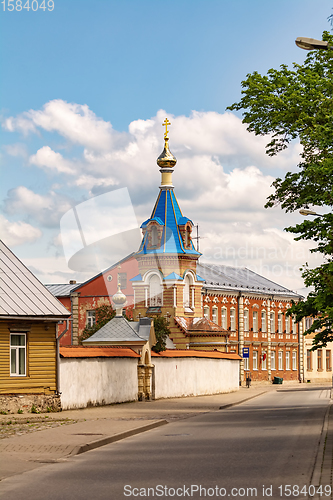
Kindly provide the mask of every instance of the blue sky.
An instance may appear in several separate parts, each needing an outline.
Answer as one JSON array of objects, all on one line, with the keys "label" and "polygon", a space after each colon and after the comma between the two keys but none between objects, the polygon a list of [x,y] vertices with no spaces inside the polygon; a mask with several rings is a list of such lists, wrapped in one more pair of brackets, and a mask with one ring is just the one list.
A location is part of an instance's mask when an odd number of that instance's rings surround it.
[{"label": "blue sky", "polygon": [[[279,209],[268,211],[263,208],[272,178],[296,167],[299,150],[296,143],[281,157],[271,160],[264,155],[265,139],[253,137],[245,131],[237,116],[225,112],[225,108],[240,98],[241,82],[249,72],[258,71],[262,73],[281,64],[302,63],[307,54],[293,43],[297,36],[321,37],[322,31],[331,29],[327,19],[332,11],[332,2],[307,0],[235,0],[119,1],[54,0],[54,10],[8,10],[8,0],[0,12],[0,79],[1,147],[0,227],[3,239],[43,282],[58,282],[89,277],[68,267],[59,235],[61,217],[72,207],[89,199],[122,187],[128,189],[139,224],[149,216],[158,192],[159,174],[155,161],[163,145],[163,130],[160,125],[166,115],[173,123],[170,129],[170,147],[179,160],[173,178],[180,204],[187,215],[199,224],[203,250],[213,261],[250,267],[294,289],[301,290],[302,286],[297,269],[307,258],[308,245],[296,246],[282,228],[297,220],[297,215],[287,216]],[[286,260],[290,263],[290,272],[284,267]]]}]

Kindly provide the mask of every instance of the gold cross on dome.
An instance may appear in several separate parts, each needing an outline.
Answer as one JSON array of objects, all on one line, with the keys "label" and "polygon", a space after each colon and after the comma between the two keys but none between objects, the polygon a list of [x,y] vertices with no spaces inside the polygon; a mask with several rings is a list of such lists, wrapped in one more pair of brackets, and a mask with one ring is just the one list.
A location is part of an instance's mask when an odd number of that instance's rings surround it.
[{"label": "gold cross on dome", "polygon": [[165,126],[166,130],[164,134],[164,138],[167,139],[168,137],[168,125],[171,125],[171,122],[166,118],[162,124],[162,126]]}]

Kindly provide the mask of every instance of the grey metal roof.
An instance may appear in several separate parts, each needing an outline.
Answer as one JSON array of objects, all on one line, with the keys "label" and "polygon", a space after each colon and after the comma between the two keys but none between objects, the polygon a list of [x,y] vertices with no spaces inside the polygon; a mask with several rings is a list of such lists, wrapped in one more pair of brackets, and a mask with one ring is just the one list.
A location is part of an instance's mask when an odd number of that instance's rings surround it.
[{"label": "grey metal roof", "polygon": [[71,315],[67,310],[45,287],[32,273],[9,249],[0,239],[0,317],[44,317],[67,317]]},{"label": "grey metal roof", "polygon": [[[137,341],[135,342],[146,341],[150,338],[148,334],[148,338],[141,336],[141,326],[139,336],[139,322],[130,322],[122,316],[116,316],[94,334],[82,343],[86,344],[90,342],[96,343],[97,342],[130,342]],[[145,324],[143,328],[147,327]],[[149,332],[150,330],[150,324],[149,326]]]},{"label": "grey metal roof", "polygon": [[272,295],[279,295],[297,298],[301,298],[302,296],[266,278],[246,268],[238,268],[230,266],[220,265],[212,265],[204,263],[198,263],[197,268],[197,274],[205,280],[204,287],[211,290],[228,291],[244,291],[250,293],[261,293]]},{"label": "grey metal roof", "polygon": [[78,283],[74,284],[49,284],[43,285],[56,297],[65,296],[69,296],[72,291],[76,288],[81,286],[81,283]]}]

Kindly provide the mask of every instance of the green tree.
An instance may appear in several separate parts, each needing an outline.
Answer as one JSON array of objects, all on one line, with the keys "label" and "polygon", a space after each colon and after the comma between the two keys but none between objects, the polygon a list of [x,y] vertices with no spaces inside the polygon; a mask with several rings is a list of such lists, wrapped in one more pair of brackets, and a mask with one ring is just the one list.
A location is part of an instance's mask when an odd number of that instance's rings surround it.
[{"label": "green tree", "polygon": [[152,350],[157,353],[166,350],[166,340],[169,334],[171,333],[168,324],[166,317],[159,316],[154,318],[154,326],[156,338],[157,342],[156,342],[155,346],[152,347]]},{"label": "green tree", "polygon": [[[284,229],[296,235],[295,240],[313,240],[317,245],[310,251],[322,253],[324,263],[312,270],[305,263],[302,274],[306,286],[313,288],[305,301],[293,305],[287,314],[296,314],[296,322],[307,316],[315,318],[313,325],[304,334],[322,330],[315,336],[313,349],[325,346],[327,342],[333,340],[332,324],[333,320],[333,217],[332,213],[333,197],[333,50],[315,50],[309,52],[303,65],[294,64],[291,70],[285,65],[281,65],[279,70],[271,69],[264,76],[256,72],[247,75],[242,84],[242,97],[240,102],[232,104],[228,110],[243,110],[243,123],[247,124],[248,130],[256,135],[270,135],[270,139],[266,147],[266,153],[272,157],[287,148],[290,142],[298,138],[303,148],[297,172],[287,172],[284,179],[278,178],[272,183],[276,191],[268,197],[266,208],[278,205],[287,212],[293,212],[303,208],[318,207],[326,213],[321,217],[317,217]],[[333,37],[327,32],[323,32],[323,39],[333,45]]]},{"label": "green tree", "polygon": [[86,326],[84,330],[80,339],[81,342],[91,336],[114,317],[116,313],[115,312],[111,305],[106,305],[106,304],[99,307],[95,309],[95,318],[96,320],[94,325],[90,327]]}]

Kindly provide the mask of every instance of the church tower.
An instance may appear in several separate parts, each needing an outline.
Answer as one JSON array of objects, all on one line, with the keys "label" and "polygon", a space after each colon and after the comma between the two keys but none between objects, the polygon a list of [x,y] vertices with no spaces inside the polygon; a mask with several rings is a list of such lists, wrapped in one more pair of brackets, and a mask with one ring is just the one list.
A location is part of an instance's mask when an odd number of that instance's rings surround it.
[{"label": "church tower", "polygon": [[164,148],[157,161],[161,174],[161,183],[158,196],[150,218],[145,221],[141,227],[143,234],[142,242],[136,256],[140,274],[131,279],[134,291],[135,301],[133,315],[136,320],[140,316],[149,316],[153,317],[159,315],[169,318],[171,332],[170,336],[178,348],[188,348],[188,343],[174,318],[188,319],[202,318],[202,301],[201,294],[203,281],[196,273],[197,261],[201,254],[194,247],[191,235],[193,227],[193,222],[182,214],[174,190],[172,175],[177,161],[169,149],[168,125],[171,123],[166,119],[163,124],[165,128],[164,141]]}]

